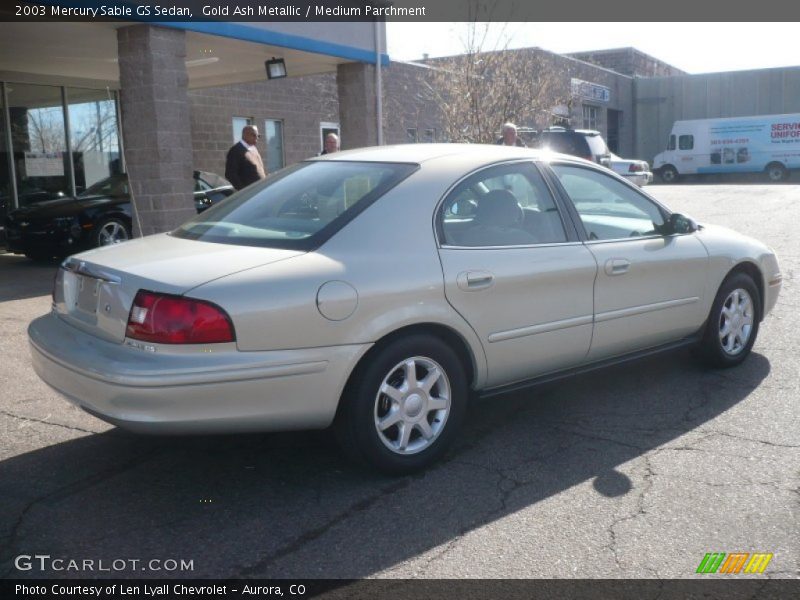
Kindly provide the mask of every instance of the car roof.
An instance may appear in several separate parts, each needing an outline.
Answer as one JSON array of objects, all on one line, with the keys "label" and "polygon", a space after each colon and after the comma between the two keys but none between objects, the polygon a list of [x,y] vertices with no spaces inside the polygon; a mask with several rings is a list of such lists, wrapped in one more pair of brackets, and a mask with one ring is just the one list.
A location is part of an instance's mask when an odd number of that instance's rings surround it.
[{"label": "car roof", "polygon": [[[518,158],[540,159],[553,157],[553,153],[541,150],[521,147],[490,144],[473,144],[419,143],[361,148],[337,152],[316,157],[310,160],[377,162],[389,162],[422,164],[433,160],[449,158],[488,163]],[[569,158],[565,155],[557,155],[561,158]]]}]

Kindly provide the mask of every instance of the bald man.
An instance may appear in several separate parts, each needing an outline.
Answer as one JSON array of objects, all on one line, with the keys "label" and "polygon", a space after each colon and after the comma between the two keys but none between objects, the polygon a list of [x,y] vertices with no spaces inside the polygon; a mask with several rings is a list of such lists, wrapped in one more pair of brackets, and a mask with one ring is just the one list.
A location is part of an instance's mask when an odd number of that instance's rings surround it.
[{"label": "bald man", "polygon": [[229,149],[226,159],[225,176],[235,189],[239,190],[266,177],[264,166],[256,145],[259,135],[257,127],[248,124],[242,131],[242,139]]}]

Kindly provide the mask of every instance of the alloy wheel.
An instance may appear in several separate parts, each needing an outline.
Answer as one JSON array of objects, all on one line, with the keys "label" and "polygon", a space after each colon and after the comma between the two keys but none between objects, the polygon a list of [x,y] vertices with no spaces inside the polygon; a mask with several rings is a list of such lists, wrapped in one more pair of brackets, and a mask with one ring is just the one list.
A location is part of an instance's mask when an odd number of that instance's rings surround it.
[{"label": "alloy wheel", "polygon": [[380,440],[392,452],[402,455],[416,454],[431,446],[443,430],[451,409],[451,386],[444,369],[429,357],[414,356],[395,365],[384,378],[375,397],[374,408],[374,424]]},{"label": "alloy wheel", "polygon": [[750,294],[742,288],[737,288],[730,293],[723,304],[720,313],[718,337],[722,348],[725,353],[731,356],[737,355],[746,347],[752,331],[754,316],[754,305]]}]

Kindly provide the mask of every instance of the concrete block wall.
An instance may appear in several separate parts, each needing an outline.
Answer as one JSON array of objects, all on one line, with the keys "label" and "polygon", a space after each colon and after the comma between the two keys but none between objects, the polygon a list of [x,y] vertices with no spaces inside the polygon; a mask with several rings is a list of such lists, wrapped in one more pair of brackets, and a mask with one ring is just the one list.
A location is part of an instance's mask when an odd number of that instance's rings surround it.
[{"label": "concrete block wall", "polygon": [[187,84],[188,80],[185,67],[185,34],[181,31],[145,25],[138,25],[117,29],[121,89],[120,96],[125,148],[126,164],[138,219],[134,219],[134,232],[146,235],[172,229],[194,215],[190,119],[188,115]]},{"label": "concrete block wall", "polygon": [[650,160],[665,148],[668,136],[675,121],[680,120],[792,113],[800,113],[800,67],[769,69],[692,75],[664,78],[640,79],[635,80],[634,92],[636,107],[636,151],[638,157]]},{"label": "concrete block wall", "polygon": [[633,47],[573,53],[566,55],[574,58],[613,70],[619,73],[633,77],[661,77],[682,75],[686,72],[634,48]]},{"label": "concrete block wall", "polygon": [[320,122],[339,122],[339,108],[335,74],[317,75],[219,87],[190,90],[189,95],[193,159],[195,168],[224,175],[226,153],[233,143],[232,117],[251,117],[262,135],[257,145],[266,165],[267,151],[264,131],[266,119],[283,120],[284,161],[287,166],[317,154],[321,151]]}]

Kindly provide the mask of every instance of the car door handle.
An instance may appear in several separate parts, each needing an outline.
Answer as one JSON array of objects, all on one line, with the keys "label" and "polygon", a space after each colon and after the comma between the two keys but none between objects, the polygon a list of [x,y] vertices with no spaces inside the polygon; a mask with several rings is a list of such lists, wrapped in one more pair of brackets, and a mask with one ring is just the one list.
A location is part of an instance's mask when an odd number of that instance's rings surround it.
[{"label": "car door handle", "polygon": [[459,274],[457,278],[457,284],[459,288],[465,291],[475,291],[488,288],[493,284],[494,277],[493,274],[487,271],[467,271]]},{"label": "car door handle", "polygon": [[605,264],[605,273],[610,276],[621,275],[627,273],[631,265],[630,260],[619,258],[613,258],[607,260]]}]

